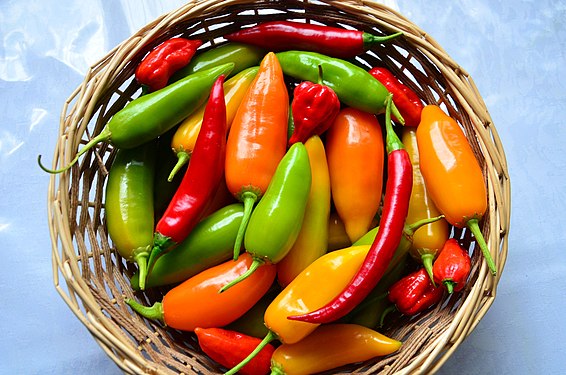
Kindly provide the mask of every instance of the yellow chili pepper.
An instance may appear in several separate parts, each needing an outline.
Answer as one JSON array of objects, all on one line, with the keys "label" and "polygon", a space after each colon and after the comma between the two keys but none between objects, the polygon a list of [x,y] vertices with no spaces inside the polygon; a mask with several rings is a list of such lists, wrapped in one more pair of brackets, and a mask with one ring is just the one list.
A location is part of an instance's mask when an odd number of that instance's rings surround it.
[{"label": "yellow chili pepper", "polygon": [[[196,141],[202,122],[206,105],[203,105],[180,124],[172,139],[171,146],[177,156],[178,160],[169,177],[169,181],[171,181],[180,168],[188,162]],[[228,80],[224,84],[224,91],[226,108],[227,126],[227,131],[229,130],[233,119],[240,104],[251,83],[257,74],[259,67],[251,67],[240,72]]]},{"label": "yellow chili pepper", "polygon": [[282,261],[277,264],[278,276],[278,281],[281,286],[285,287],[302,271],[315,260],[327,252],[328,230],[328,224],[330,209],[330,184],[328,168],[324,146],[319,136],[312,136],[305,143],[309,158],[312,176],[311,188],[300,233],[292,248]]},{"label": "yellow chili pepper", "polygon": [[[410,223],[429,218],[437,217],[441,214],[429,195],[419,165],[419,157],[416,134],[416,128],[403,128],[402,133],[402,141],[409,155],[413,168],[413,184],[408,213],[406,221]],[[437,254],[449,237],[449,229],[448,222],[443,218],[439,220],[423,226],[415,231],[413,235],[413,243],[410,250],[411,256],[418,261],[422,262],[429,276],[433,281],[432,270],[432,264]]]},{"label": "yellow chili pepper", "polygon": [[293,344],[284,344],[278,347],[272,355],[271,363],[271,374],[284,375],[304,375],[317,373],[333,369],[347,364],[364,361],[375,357],[388,355],[395,352],[401,347],[402,343],[366,327],[354,324],[330,324],[321,326],[300,342]]}]

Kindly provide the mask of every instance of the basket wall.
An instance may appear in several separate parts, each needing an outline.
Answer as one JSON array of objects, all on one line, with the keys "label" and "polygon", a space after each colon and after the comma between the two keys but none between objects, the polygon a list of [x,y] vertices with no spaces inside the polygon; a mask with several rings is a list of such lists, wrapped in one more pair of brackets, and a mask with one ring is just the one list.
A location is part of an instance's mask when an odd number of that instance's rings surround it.
[{"label": "basket wall", "polygon": [[[154,21],[114,49],[88,72],[83,83],[69,98],[63,109],[53,168],[65,165],[75,156],[78,147],[100,131],[112,115],[141,92],[133,77],[134,68],[150,49],[172,36],[197,37],[206,41],[202,48],[208,48],[223,42],[222,35],[261,21],[283,19],[360,29],[376,34],[387,34],[398,31],[404,32],[404,37],[374,48],[356,59],[356,63],[367,68],[378,65],[386,66],[428,104],[438,104],[462,125],[483,168],[488,188],[489,210],[482,222],[482,230],[498,269],[498,276],[492,278],[469,231],[457,229],[453,232],[474,254],[471,281],[462,292],[451,296],[435,309],[414,319],[399,318],[384,328],[383,333],[403,341],[403,348],[394,355],[339,369],[335,373],[434,373],[474,328],[492,304],[507,254],[510,207],[510,185],[503,148],[485,105],[471,78],[430,36],[395,11],[376,3],[331,0],[312,2],[296,0],[274,1],[229,0],[225,1],[192,0],[181,8]],[[195,335],[166,329],[157,322],[147,320],[132,312],[123,301],[125,295],[148,305],[162,298],[165,288],[134,293],[129,285],[129,278],[135,270],[114,251],[105,229],[104,188],[114,153],[111,145],[105,143],[86,153],[70,171],[51,178],[48,195],[49,222],[53,248],[53,270],[56,289],[75,314],[85,325],[106,353],[127,373],[217,373],[222,371],[199,350]]]}]

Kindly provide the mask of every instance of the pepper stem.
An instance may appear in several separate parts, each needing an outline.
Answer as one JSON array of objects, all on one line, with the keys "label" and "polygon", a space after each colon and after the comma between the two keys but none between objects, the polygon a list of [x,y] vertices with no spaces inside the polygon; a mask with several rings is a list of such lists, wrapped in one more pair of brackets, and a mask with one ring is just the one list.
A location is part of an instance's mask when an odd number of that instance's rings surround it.
[{"label": "pepper stem", "polygon": [[434,281],[433,272],[433,261],[435,257],[434,254],[428,253],[426,253],[421,255],[421,261],[434,287],[435,286],[436,288],[436,285]]},{"label": "pepper stem", "polygon": [[317,82],[319,85],[323,85],[323,71],[322,66],[320,63],[318,66],[318,77]]},{"label": "pepper stem", "polygon": [[157,302],[153,305],[149,307],[143,305],[132,299],[128,298],[124,301],[137,313],[142,316],[149,319],[160,321],[165,324],[164,319],[163,307],[161,302]]},{"label": "pepper stem", "polygon": [[490,253],[482,233],[479,227],[479,221],[476,217],[467,221],[467,226],[472,232],[476,240],[479,245],[484,257],[493,276],[497,274],[496,266]]},{"label": "pepper stem", "polygon": [[443,216],[445,215],[440,215],[435,217],[422,219],[418,221],[406,225],[403,231],[405,235],[411,236],[419,229],[423,226],[437,221],[445,217]]},{"label": "pepper stem", "polygon": [[178,153],[177,151],[177,157],[178,159],[169,176],[168,177],[168,182],[171,182],[174,178],[178,171],[190,160],[190,156],[187,152],[183,151],[179,151]]},{"label": "pepper stem", "polygon": [[393,94],[389,94],[386,99],[385,125],[386,127],[386,148],[388,154],[396,150],[404,149],[405,148],[403,144],[395,132],[392,125],[391,116],[392,104],[393,104],[392,100]]},{"label": "pepper stem", "polygon": [[[147,273],[149,273],[153,267],[158,258],[168,249],[176,243],[169,237],[163,235],[157,231],[154,236],[153,245],[152,249],[150,253],[147,268]],[[141,284],[145,285],[145,278],[142,282],[141,273],[140,275],[139,282],[140,288],[142,291]]]},{"label": "pepper stem", "polygon": [[80,156],[81,156],[97,144],[103,141],[109,141],[111,138],[111,133],[108,128],[104,128],[98,135],[93,138],[79,151],[71,162],[66,166],[60,169],[50,169],[44,166],[41,161],[41,155],[38,155],[37,161],[41,169],[48,173],[52,174],[56,174],[64,172],[70,169],[78,160]]},{"label": "pepper stem", "polygon": [[261,259],[257,258],[254,258],[252,263],[251,264],[249,269],[244,273],[224,286],[219,290],[219,294],[220,293],[224,292],[233,286],[237,284],[253,274],[257,269],[257,268],[265,263],[265,261]]},{"label": "pepper stem", "polygon": [[223,375],[234,375],[253,359],[266,345],[277,338],[276,334],[269,330],[267,334],[264,338],[250,354],[238,364]]},{"label": "pepper stem", "polygon": [[391,305],[383,311],[380,317],[379,326],[379,328],[383,327],[384,321],[387,315],[392,312],[396,311],[397,309],[395,305]]},{"label": "pepper stem", "polygon": [[372,34],[364,32],[362,36],[364,47],[366,49],[370,48],[373,44],[378,44],[389,41],[403,35],[403,32],[399,32],[392,34],[383,36],[379,36]]},{"label": "pepper stem", "polygon": [[233,259],[236,260],[238,259],[241,248],[243,241],[245,232],[251,215],[252,211],[254,205],[258,199],[258,195],[251,191],[247,191],[242,193],[240,199],[243,203],[244,207],[243,217],[238,230],[234,246],[234,250]]},{"label": "pepper stem", "polygon": [[443,283],[445,286],[449,294],[452,294],[454,290],[454,287],[455,283],[451,280],[447,280],[443,281]]},{"label": "pepper stem", "polygon": [[139,282],[138,283],[139,289],[144,290],[145,288],[145,283],[147,275],[148,266],[148,258],[150,254],[149,247],[150,246],[138,249],[134,252],[134,256],[133,258],[139,268],[138,277]]}]

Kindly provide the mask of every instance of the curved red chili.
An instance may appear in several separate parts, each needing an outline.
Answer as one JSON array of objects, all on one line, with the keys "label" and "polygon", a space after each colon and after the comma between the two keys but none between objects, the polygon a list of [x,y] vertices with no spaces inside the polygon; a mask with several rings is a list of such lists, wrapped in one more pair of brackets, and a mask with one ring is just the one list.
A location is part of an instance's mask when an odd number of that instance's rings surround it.
[{"label": "curved red chili", "polygon": [[391,40],[403,34],[400,32],[383,36],[378,36],[357,30],[351,30],[328,26],[286,21],[273,21],[259,24],[225,36],[230,41],[251,44],[264,48],[271,51],[300,50],[312,51],[339,58],[352,58],[362,53],[373,46]]},{"label": "curved red chili", "polygon": [[185,239],[201,218],[222,180],[224,171],[226,140],[226,113],[223,88],[224,75],[221,75],[214,83],[204,115],[202,127],[197,138],[191,160],[181,183],[167,209],[157,224],[154,236],[154,245],[149,258],[149,269],[163,252]]},{"label": "curved red chili", "polygon": [[329,303],[318,310],[299,316],[289,316],[288,319],[314,323],[328,323],[336,320],[344,316],[348,313],[366,297],[379,281],[384,274],[401,240],[408,210],[412,186],[412,166],[409,156],[402,143],[394,131],[391,122],[391,112],[392,94],[387,97],[386,118],[386,139],[388,158],[388,173],[382,215],[380,221],[380,228],[370,249],[360,268],[347,287]]}]

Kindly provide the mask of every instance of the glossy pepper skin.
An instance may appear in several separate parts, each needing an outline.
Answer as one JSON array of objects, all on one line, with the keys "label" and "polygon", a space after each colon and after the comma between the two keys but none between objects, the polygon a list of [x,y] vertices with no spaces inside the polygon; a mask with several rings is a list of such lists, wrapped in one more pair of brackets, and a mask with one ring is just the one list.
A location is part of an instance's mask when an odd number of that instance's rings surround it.
[{"label": "glossy pepper skin", "polygon": [[469,255],[459,244],[457,240],[452,238],[452,239],[447,240],[440,252],[433,266],[434,282],[444,285],[449,293],[456,291],[461,291],[465,285],[469,276],[471,269],[471,259]]},{"label": "glossy pepper skin", "polygon": [[408,87],[399,81],[397,77],[395,77],[391,71],[383,67],[375,67],[368,71],[372,76],[383,84],[393,95],[393,102],[403,117],[406,126],[415,127],[419,125],[422,110],[424,106],[417,94]]},{"label": "glossy pepper skin", "polygon": [[382,196],[385,152],[381,128],[376,116],[353,108],[343,108],[326,134],[326,147],[333,203],[344,225],[351,242],[355,242],[369,230],[372,222],[378,211]]},{"label": "glossy pepper skin", "polygon": [[[220,209],[206,217],[197,224],[185,240],[178,244],[174,251],[169,252],[158,258],[146,280],[147,288],[172,284],[182,282],[210,267],[215,266],[231,258],[234,240],[243,216],[243,205],[239,203],[233,203]],[[134,289],[140,289],[139,283],[140,277],[139,273],[135,273],[130,281]]]},{"label": "glossy pepper skin", "polygon": [[196,73],[154,92],[139,97],[130,102],[113,116],[98,135],[92,138],[75,156],[65,167],[57,170],[51,170],[41,164],[41,156],[38,157],[38,163],[43,170],[49,173],[60,173],[66,171],[74,165],[83,154],[100,142],[107,141],[117,148],[133,148],[153,140],[173,128],[181,121],[202,105],[208,97],[212,86],[220,75],[229,73],[233,68],[234,64],[230,63]]},{"label": "glossy pepper skin", "polygon": [[153,215],[154,201],[153,197],[155,166],[156,142],[150,142],[144,145],[131,149],[118,150],[110,169],[106,188],[105,205],[106,226],[110,237],[118,253],[127,260],[138,264],[140,274],[145,275],[147,271],[147,262],[151,248],[154,219]]},{"label": "glossy pepper skin", "polygon": [[390,117],[391,101],[391,94],[387,100],[386,121],[386,142],[388,157],[388,176],[379,230],[367,256],[359,269],[349,283],[334,299],[324,306],[308,313],[298,316],[289,316],[290,319],[313,323],[328,323],[336,320],[346,315],[367,296],[376,285],[384,274],[402,238],[412,186],[412,168],[409,157],[403,145],[393,130]]},{"label": "glossy pepper skin", "polygon": [[135,311],[146,318],[159,320],[171,328],[187,331],[193,331],[198,327],[204,328],[221,327],[234,321],[240,317],[253,306],[270,288],[275,278],[276,272],[275,266],[265,265],[248,278],[221,295],[218,291],[222,286],[240,276],[248,270],[252,262],[251,255],[244,254],[236,261],[230,260],[217,266],[208,269],[194,276],[167,292],[161,302],[157,302],[151,307],[144,306],[131,299],[127,299],[126,303]]},{"label": "glossy pepper skin", "polygon": [[[364,69],[344,60],[313,52],[301,51],[286,51],[277,53],[277,57],[285,74],[289,76],[303,81],[318,82],[319,66],[323,69],[324,74],[322,84],[331,88],[336,94],[342,103],[349,107],[355,108],[369,113],[376,114],[384,113],[386,108],[385,103],[389,92],[385,86],[375,79]],[[396,118],[403,119],[394,105],[392,110]]]},{"label": "glossy pepper skin", "polygon": [[[413,183],[407,218],[406,222],[412,222],[427,218],[437,217],[441,214],[427,191],[424,179],[420,170],[419,161],[419,155],[415,128],[402,128],[401,139],[410,157],[413,168]],[[413,244],[410,251],[411,256],[416,260],[422,263],[430,277],[433,281],[432,270],[432,266],[434,259],[449,237],[449,226],[446,220],[443,218],[420,228],[414,233],[413,240]]]},{"label": "glossy pepper skin", "polygon": [[171,76],[177,71],[188,64],[198,48],[202,45],[202,40],[191,40],[179,37],[167,40],[156,47],[146,56],[145,56],[136,69],[135,74],[136,80],[142,85],[147,87],[151,91],[155,91],[165,87],[168,83]]},{"label": "glossy pepper skin", "polygon": [[328,223],[331,203],[329,174],[324,145],[319,136],[312,136],[306,141],[305,146],[308,156],[311,172],[311,186],[300,231],[291,249],[287,254],[277,265],[279,284],[283,287],[287,285],[304,269],[315,260],[327,252],[328,230]]},{"label": "glossy pepper skin", "polygon": [[210,201],[214,196],[223,179],[226,150],[226,111],[223,87],[224,77],[222,74],[212,87],[209,100],[204,115],[202,127],[197,138],[191,162],[186,171],[183,179],[164,214],[156,225],[153,248],[148,262],[150,269],[158,258],[163,252],[167,251],[173,246],[183,241],[201,219]]},{"label": "glossy pepper skin", "polygon": [[[254,350],[261,340],[235,331],[219,328],[203,328],[197,327],[195,330],[201,349],[212,359],[224,367],[230,368],[236,365]],[[256,375],[269,374],[270,370],[271,357],[274,351],[274,347],[268,343],[257,356],[238,372],[244,375]]]},{"label": "glossy pepper skin", "polygon": [[273,51],[293,50],[297,49],[317,52],[341,58],[352,58],[362,53],[374,45],[383,43],[402,35],[402,32],[384,36],[378,36],[356,30],[350,30],[334,27],[287,21],[272,21],[262,23],[225,36],[230,41],[252,44]]},{"label": "glossy pepper skin", "polygon": [[245,235],[244,244],[247,253],[251,254],[254,259],[250,272],[222,288],[222,292],[244,279],[258,267],[265,263],[276,264],[286,256],[294,244],[301,230],[311,187],[312,176],[308,153],[305,146],[301,143],[295,143],[287,152],[280,162],[264,195],[252,213]]},{"label": "glossy pepper skin", "polygon": [[400,341],[392,339],[371,329],[355,324],[331,324],[318,327],[314,332],[296,344],[284,344],[278,347],[274,352],[271,359],[271,374],[290,375],[305,375],[317,373],[333,369],[347,364],[365,361],[375,357],[388,355],[397,351],[403,345]]},{"label": "glossy pepper skin", "polygon": [[286,153],[289,106],[289,98],[282,71],[277,58],[274,53],[268,53],[262,60],[258,73],[250,86],[237,111],[228,137],[226,151],[225,177],[229,191],[238,199],[244,203],[245,213],[238,236],[234,245],[234,260],[238,256],[251,213],[255,204],[264,194],[280,161]]},{"label": "glossy pepper skin", "polygon": [[434,286],[427,273],[424,267],[404,277],[389,288],[388,298],[402,314],[411,316],[421,312],[437,304],[442,298],[444,291],[440,286]]},{"label": "glossy pepper skin", "polygon": [[417,140],[420,158],[419,165],[429,193],[436,206],[445,216],[449,223],[459,228],[468,227],[473,234],[493,275],[497,273],[496,266],[479,227],[479,221],[487,211],[487,191],[481,167],[462,129],[454,119],[444,113],[442,109],[435,105],[427,105],[422,111],[421,122],[417,128]]},{"label": "glossy pepper skin", "polygon": [[[178,159],[177,163],[173,167],[169,176],[170,182],[181,167],[188,163],[193,150],[200,130],[202,125],[206,105],[203,105],[180,124],[171,140],[171,146]],[[224,87],[226,111],[226,128],[228,133],[237,110],[246,92],[257,73],[258,67],[252,67],[244,70],[235,75],[224,83]]]},{"label": "glossy pepper skin", "polygon": [[299,142],[305,143],[311,136],[323,134],[333,123],[340,110],[340,102],[337,96],[331,88],[322,84],[322,69],[319,67],[319,83],[314,83],[306,81],[299,84],[294,90],[293,98],[291,106],[292,110],[292,116],[294,123],[294,127],[293,132],[289,140],[289,145]]}]

